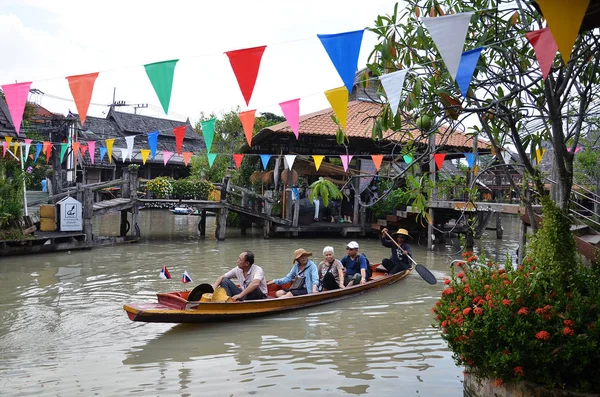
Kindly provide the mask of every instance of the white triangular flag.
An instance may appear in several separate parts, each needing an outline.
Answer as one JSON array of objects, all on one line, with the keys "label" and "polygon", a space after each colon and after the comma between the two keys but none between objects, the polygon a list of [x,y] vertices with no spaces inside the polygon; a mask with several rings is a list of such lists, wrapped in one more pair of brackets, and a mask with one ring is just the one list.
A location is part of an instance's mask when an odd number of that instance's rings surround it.
[{"label": "white triangular flag", "polygon": [[129,155],[129,149],[125,148],[121,148],[121,154],[122,162],[124,163]]},{"label": "white triangular flag", "polygon": [[437,17],[424,18],[423,23],[427,28],[452,78],[455,79],[460,62],[466,37],[470,22],[473,12]]},{"label": "white triangular flag", "polygon": [[285,162],[287,166],[290,171],[292,170],[292,167],[296,157],[296,155],[285,155]]},{"label": "white triangular flag", "polygon": [[135,136],[127,136],[125,138],[127,145],[127,149],[129,156],[130,161],[131,161],[131,157],[133,150]]},{"label": "white triangular flag", "polygon": [[388,99],[388,102],[395,117],[397,112],[404,83],[406,74],[409,69],[404,69],[398,71],[386,74],[379,77]]}]

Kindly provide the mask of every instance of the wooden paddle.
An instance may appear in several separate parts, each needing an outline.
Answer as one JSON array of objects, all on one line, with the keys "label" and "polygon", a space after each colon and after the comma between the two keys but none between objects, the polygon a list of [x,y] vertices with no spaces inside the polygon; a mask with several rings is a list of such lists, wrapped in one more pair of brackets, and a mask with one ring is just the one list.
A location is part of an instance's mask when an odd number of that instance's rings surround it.
[{"label": "wooden paddle", "polygon": [[[416,263],[414,259],[409,255],[405,255],[412,261],[417,272],[421,276],[423,280],[427,282],[428,284],[433,285],[437,283],[437,279],[427,268],[422,265]],[[388,233],[384,231],[384,234],[400,249],[402,249],[395,239],[391,237]]]}]

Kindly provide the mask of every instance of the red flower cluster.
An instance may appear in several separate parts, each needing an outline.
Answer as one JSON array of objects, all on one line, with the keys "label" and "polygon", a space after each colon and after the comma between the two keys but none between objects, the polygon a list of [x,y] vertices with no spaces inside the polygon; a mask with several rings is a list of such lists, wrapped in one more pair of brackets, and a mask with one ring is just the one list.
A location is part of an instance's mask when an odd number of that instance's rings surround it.
[{"label": "red flower cluster", "polygon": [[515,367],[514,368],[514,372],[515,376],[519,377],[523,377],[524,376],[524,372],[522,366],[517,366]]},{"label": "red flower cluster", "polygon": [[479,307],[477,307],[473,309],[473,313],[476,315],[482,315],[483,313],[483,309]]},{"label": "red flower cluster", "polygon": [[572,320],[564,320],[563,323],[566,327],[573,327],[574,323]]},{"label": "red flower cluster", "polygon": [[464,309],[462,313],[463,313],[464,316],[466,316],[470,314],[472,310],[472,308],[468,307]]},{"label": "red flower cluster", "polygon": [[563,335],[568,336],[573,336],[575,333],[573,329],[568,327],[564,327],[562,331]]},{"label": "red flower cluster", "polygon": [[520,315],[527,315],[528,313],[528,309],[525,307],[521,307],[523,308],[520,308],[517,314]]},{"label": "red flower cluster", "polygon": [[550,334],[546,331],[543,330],[536,333],[535,337],[539,340],[546,340],[550,339]]},{"label": "red flower cluster", "polygon": [[451,287],[449,287],[447,288],[442,291],[442,295],[446,296],[447,295],[452,295],[454,293],[454,289]]},{"label": "red flower cluster", "polygon": [[449,279],[445,279],[444,282],[445,285],[449,285],[451,282],[451,280]]},{"label": "red flower cluster", "polygon": [[511,301],[508,299],[503,299],[502,302],[502,304],[506,305],[504,306],[509,306],[511,305]]},{"label": "red flower cluster", "polygon": [[471,257],[467,258],[467,262],[469,262],[469,263],[477,261],[478,257],[477,259],[477,256],[473,255],[474,256],[469,256]]}]

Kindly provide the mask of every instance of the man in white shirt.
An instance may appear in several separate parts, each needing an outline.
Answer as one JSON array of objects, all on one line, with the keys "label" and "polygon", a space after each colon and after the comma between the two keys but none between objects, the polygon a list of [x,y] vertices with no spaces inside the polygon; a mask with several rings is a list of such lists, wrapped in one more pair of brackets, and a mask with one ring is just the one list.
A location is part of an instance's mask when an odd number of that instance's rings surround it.
[{"label": "man in white shirt", "polygon": [[[268,289],[263,269],[254,264],[254,254],[250,251],[245,251],[240,254],[237,262],[237,266],[218,278],[213,285],[214,290],[220,286],[226,290],[227,294],[233,301],[254,300],[267,298]],[[231,281],[232,278],[236,278],[240,286],[240,288]]]}]

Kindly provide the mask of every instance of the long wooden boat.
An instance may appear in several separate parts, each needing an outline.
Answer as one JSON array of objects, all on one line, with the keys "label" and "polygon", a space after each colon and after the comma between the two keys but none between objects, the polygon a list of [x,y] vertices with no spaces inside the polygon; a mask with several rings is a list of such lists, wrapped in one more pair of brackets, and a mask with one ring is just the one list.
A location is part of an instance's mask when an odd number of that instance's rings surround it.
[{"label": "long wooden boat", "polygon": [[276,291],[287,286],[269,285],[269,299],[238,302],[210,302],[190,301],[186,300],[191,291],[182,291],[157,294],[158,303],[125,304],[123,307],[131,321],[170,323],[201,323],[225,321],[243,318],[249,318],[290,311],[333,302],[344,299],[393,284],[408,275],[412,269],[392,275],[388,275],[377,269],[377,265],[373,265],[373,275],[365,285],[358,285],[341,289],[287,298],[275,298]]}]

